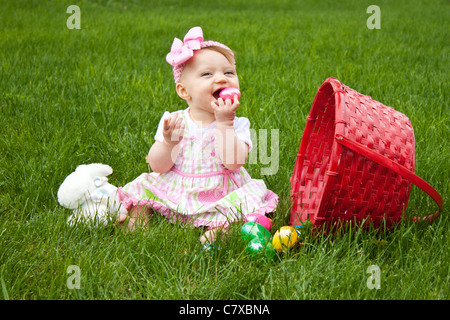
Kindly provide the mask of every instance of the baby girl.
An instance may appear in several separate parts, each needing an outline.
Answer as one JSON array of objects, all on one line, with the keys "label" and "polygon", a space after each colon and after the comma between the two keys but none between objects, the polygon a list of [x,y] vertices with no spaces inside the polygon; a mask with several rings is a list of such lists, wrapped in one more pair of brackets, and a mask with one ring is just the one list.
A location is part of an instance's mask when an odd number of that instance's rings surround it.
[{"label": "baby girl", "polygon": [[128,214],[119,216],[119,223],[126,222],[128,227],[132,229],[137,221],[147,222],[151,212],[155,210],[174,222],[178,220],[191,223],[196,227],[204,226],[208,229],[201,238],[202,243],[215,241],[218,228],[227,228],[231,222],[242,220],[247,214],[256,213],[265,214],[275,211],[279,196],[267,189],[263,180],[252,179],[243,166],[252,147],[250,136],[250,124],[248,118],[235,116],[239,103],[238,96],[224,100],[218,96],[221,90],[228,87],[239,89],[239,84],[235,63],[234,53],[225,45],[215,41],[204,41],[201,27],[193,27],[182,40],[175,38],[170,52],[166,57],[167,62],[172,65],[177,94],[187,103],[186,109],[170,113],[166,111],[160,120],[153,144],[147,157],[152,172],[142,174],[119,190],[119,195],[122,205],[128,210]]}]

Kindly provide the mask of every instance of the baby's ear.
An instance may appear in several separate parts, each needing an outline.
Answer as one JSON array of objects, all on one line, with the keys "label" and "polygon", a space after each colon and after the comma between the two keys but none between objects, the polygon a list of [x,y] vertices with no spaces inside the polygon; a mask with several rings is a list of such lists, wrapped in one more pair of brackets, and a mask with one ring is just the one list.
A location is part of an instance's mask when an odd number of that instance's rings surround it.
[{"label": "baby's ear", "polygon": [[186,89],[184,85],[180,82],[176,84],[176,89],[177,93],[180,97],[186,101],[190,100],[190,98],[191,98]]}]

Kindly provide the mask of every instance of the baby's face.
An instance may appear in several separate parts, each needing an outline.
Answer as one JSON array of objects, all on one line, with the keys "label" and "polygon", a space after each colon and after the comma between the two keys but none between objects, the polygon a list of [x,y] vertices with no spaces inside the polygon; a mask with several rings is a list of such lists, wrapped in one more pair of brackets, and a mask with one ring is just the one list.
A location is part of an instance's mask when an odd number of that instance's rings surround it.
[{"label": "baby's face", "polygon": [[236,70],[235,65],[229,62],[225,56],[216,51],[205,48],[196,52],[189,62],[184,68],[181,77],[181,82],[185,87],[191,99],[187,101],[188,105],[192,108],[200,108],[213,114],[211,102],[217,102],[220,90],[227,87],[233,87],[239,89],[239,82]]}]

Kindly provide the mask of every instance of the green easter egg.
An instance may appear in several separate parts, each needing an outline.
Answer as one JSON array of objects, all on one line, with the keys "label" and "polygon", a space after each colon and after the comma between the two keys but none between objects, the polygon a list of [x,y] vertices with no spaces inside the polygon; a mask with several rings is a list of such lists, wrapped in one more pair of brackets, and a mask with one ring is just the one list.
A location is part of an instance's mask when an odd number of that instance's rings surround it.
[{"label": "green easter egg", "polygon": [[265,241],[263,239],[256,237],[249,241],[245,250],[249,253],[253,255],[260,256],[271,259],[274,259],[276,253],[274,248],[271,242]]},{"label": "green easter egg", "polygon": [[265,250],[265,256],[273,260],[275,258],[276,254],[275,248],[274,248],[272,243],[270,242],[266,245]]},{"label": "green easter egg", "polygon": [[269,231],[266,228],[259,224],[255,222],[246,222],[241,228],[241,232],[242,236],[245,241],[249,241],[255,238],[259,238],[263,239],[267,242],[269,240],[271,236]]},{"label": "green easter egg", "polygon": [[266,242],[265,244],[260,238],[252,238],[254,239],[250,240],[246,247],[246,251],[249,253],[254,254],[258,254],[264,251],[265,246]]}]

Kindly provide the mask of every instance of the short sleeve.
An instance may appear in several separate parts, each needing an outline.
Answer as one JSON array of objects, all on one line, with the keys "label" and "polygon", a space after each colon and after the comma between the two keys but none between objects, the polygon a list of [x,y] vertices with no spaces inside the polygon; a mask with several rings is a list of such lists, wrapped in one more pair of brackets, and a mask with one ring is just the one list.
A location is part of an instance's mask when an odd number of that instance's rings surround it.
[{"label": "short sleeve", "polygon": [[250,131],[250,124],[249,120],[245,117],[236,117],[233,124],[234,126],[235,131],[238,138],[246,143],[249,147],[249,152],[251,152],[253,148]]},{"label": "short sleeve", "polygon": [[158,125],[158,127],[154,138],[156,142],[157,141],[162,142],[164,141],[163,131],[164,125],[164,121],[165,119],[170,117],[170,112],[166,111],[163,115]]}]

